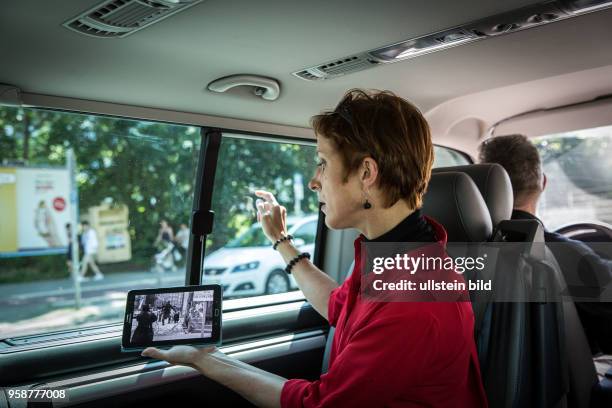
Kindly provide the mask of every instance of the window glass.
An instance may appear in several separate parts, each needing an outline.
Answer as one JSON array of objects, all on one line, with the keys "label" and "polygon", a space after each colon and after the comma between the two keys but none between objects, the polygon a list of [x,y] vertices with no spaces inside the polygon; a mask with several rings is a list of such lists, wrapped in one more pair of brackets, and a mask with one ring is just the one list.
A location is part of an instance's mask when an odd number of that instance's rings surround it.
[{"label": "window glass", "polygon": [[[183,285],[185,277],[185,233],[192,209],[194,180],[200,145],[199,128],[44,110],[0,107],[0,303],[0,334],[6,337],[122,321],[127,291],[131,289],[164,286]],[[166,221],[166,228],[159,228],[162,220]],[[85,273],[84,279],[77,279],[81,271]]]},{"label": "window glass", "polygon": [[446,167],[453,166],[470,164],[470,163],[466,156],[459,152],[455,150],[441,146],[434,145],[434,160],[433,167]]},{"label": "window glass", "polygon": [[612,126],[608,126],[537,137],[533,140],[541,155],[544,172],[547,178],[547,184],[539,205],[538,213],[549,230],[555,230],[564,225],[580,222],[595,221],[612,224]]},{"label": "window glass", "polygon": [[225,247],[228,248],[255,247],[269,246],[270,243],[259,224],[257,224],[252,226],[245,232],[229,242]]},{"label": "window glass", "polygon": [[301,226],[292,234],[296,239],[300,239],[306,244],[314,243],[316,238],[317,226],[317,221],[311,221]]},{"label": "window glass", "polygon": [[[303,231],[311,237],[299,248],[313,255],[318,215],[318,202],[316,193],[309,190],[307,186],[315,168],[315,145],[248,139],[241,135],[224,133],[220,148],[213,193],[212,208],[215,214],[213,232],[207,238],[202,283],[221,283],[226,298],[234,298],[284,292],[297,289],[294,279],[284,272],[285,264],[279,253],[273,249],[256,220],[255,190],[261,189],[273,192],[280,204],[287,208],[288,232],[295,236],[295,231]],[[314,226],[314,231],[302,228],[309,220]]]}]

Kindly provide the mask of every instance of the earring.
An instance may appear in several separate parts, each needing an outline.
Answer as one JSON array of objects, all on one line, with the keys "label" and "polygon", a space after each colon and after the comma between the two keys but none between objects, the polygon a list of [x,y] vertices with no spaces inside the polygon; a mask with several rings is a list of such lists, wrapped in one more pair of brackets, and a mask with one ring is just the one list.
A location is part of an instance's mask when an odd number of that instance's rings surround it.
[{"label": "earring", "polygon": [[363,208],[366,209],[366,210],[371,208],[372,206],[370,202],[369,202],[367,198],[366,199],[366,200],[364,204],[363,203]]}]

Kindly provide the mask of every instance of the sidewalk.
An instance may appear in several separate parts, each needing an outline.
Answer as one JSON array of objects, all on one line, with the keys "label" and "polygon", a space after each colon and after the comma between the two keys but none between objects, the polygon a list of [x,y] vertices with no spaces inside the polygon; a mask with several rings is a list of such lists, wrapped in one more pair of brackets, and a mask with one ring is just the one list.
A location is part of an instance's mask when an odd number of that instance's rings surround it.
[{"label": "sidewalk", "polygon": [[[171,285],[180,286],[184,285],[185,277],[185,269],[180,269],[175,272],[169,272],[159,275],[146,271],[131,272],[106,274],[103,280],[95,281],[92,279],[80,283],[82,297],[86,297],[87,293],[116,289],[128,290],[161,286],[167,286]],[[63,279],[0,285],[0,304],[4,304],[10,299],[27,300],[36,298],[74,296],[75,290],[75,282],[70,278]],[[162,285],[157,285],[161,281]]]},{"label": "sidewalk", "polygon": [[0,285],[0,307],[3,312],[0,319],[0,339],[35,333],[42,333],[69,328],[116,322],[120,322],[123,318],[128,290],[160,287],[183,286],[185,281],[185,269],[180,269],[176,272],[168,272],[160,275],[145,271],[106,274],[103,280],[81,282],[81,307],[77,310],[75,299],[75,284],[71,278],[4,285]]}]

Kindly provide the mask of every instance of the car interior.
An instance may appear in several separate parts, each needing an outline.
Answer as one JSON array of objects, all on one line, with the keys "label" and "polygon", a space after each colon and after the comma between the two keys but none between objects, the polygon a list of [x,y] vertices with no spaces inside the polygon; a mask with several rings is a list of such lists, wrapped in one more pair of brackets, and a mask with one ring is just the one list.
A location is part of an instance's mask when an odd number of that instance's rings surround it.
[{"label": "car interior", "polygon": [[[120,351],[125,295],[130,289],[219,283],[224,290],[222,352],[286,378],[318,379],[327,369],[333,330],[286,277],[257,240],[246,239],[253,223],[253,190],[273,190],[298,225],[317,220],[301,242],[313,250],[312,262],[340,283],[353,271],[353,244],[358,231],[327,229],[315,195],[306,185],[314,170],[316,138],[309,121],[312,116],[332,109],[349,89],[389,90],[417,106],[429,123],[435,148],[434,166],[422,210],[446,228],[449,243],[469,243],[473,249],[501,248],[502,241],[520,243],[531,251],[521,265],[527,280],[515,280],[515,266],[500,261],[487,280],[528,298],[539,288],[570,288],[561,267],[567,260],[544,246],[545,229],[588,244],[601,257],[612,260],[612,0],[411,1],[319,1],[118,0],[2,1],[0,24],[0,311],[0,407],[51,406],[156,406],[184,399],[210,406],[251,406],[246,399],[189,368]],[[612,407],[612,302],[604,319],[586,325],[576,301],[545,298],[522,302],[501,302],[481,293],[471,293],[477,346],[484,387],[491,407]],[[539,150],[548,184],[536,220],[512,220],[513,192],[509,174],[499,164],[479,163],[478,148],[483,141],[510,134],[525,134]],[[98,262],[101,273],[87,279],[87,263],[78,261],[85,232],[73,228],[84,220],[92,225],[100,242]],[[612,301],[612,271],[581,274],[603,303]],[[70,398],[38,403],[14,397],[13,390],[66,389]],[[188,241],[164,240],[163,219],[169,220],[175,237],[182,222],[189,228]]]}]

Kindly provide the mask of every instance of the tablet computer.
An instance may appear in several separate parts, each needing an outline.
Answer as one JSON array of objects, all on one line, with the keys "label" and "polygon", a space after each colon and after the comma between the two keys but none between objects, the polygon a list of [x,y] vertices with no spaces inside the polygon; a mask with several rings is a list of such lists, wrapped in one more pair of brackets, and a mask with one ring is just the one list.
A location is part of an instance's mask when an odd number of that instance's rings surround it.
[{"label": "tablet computer", "polygon": [[128,292],[122,339],[122,351],[139,351],[150,346],[161,348],[168,348],[175,345],[219,345],[221,340],[222,304],[222,289],[220,285],[200,285],[166,288],[133,290]]}]

